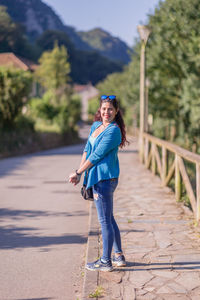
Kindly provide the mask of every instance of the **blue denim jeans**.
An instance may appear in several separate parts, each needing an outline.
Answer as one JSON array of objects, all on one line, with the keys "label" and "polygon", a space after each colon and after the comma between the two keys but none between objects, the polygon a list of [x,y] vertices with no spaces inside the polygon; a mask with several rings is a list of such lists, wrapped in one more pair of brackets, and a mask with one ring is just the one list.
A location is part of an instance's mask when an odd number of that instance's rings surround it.
[{"label": "blue denim jeans", "polygon": [[103,180],[99,182],[93,186],[94,201],[96,206],[98,218],[99,222],[101,226],[103,246],[103,254],[101,259],[106,262],[111,260],[111,256],[112,248],[113,247],[115,253],[122,253],[121,245],[121,241],[120,232],[116,222],[113,215],[113,194],[117,186],[118,182],[118,178],[113,179]]}]

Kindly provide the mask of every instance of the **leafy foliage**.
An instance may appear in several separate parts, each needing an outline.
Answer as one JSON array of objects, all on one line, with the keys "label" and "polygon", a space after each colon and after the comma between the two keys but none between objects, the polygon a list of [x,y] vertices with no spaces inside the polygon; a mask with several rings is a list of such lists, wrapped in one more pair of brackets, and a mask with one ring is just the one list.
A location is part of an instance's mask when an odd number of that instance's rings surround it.
[{"label": "leafy foliage", "polygon": [[44,94],[43,98],[34,98],[30,101],[28,109],[28,115],[35,121],[35,125],[37,129],[41,129],[45,131],[54,131],[62,133],[75,131],[77,122],[80,120],[80,115],[81,109],[80,100],[77,96],[73,95],[70,96],[66,94],[63,94],[60,103],[51,102],[52,96],[50,91]]},{"label": "leafy foliage", "polygon": [[81,109],[80,100],[79,98],[75,96],[71,96],[70,101],[65,106],[64,104],[59,106],[59,112],[55,118],[55,121],[58,125],[62,133],[63,132],[64,132],[77,129],[76,128],[76,125],[77,123],[80,119],[80,113]]},{"label": "leafy foliage", "polygon": [[200,4],[198,0],[191,0],[190,2],[179,0],[167,0],[161,3],[156,10],[154,15],[149,17],[149,24],[152,28],[152,33],[148,45],[147,68],[148,75],[151,83],[150,90],[150,95],[151,111],[155,118],[159,118],[167,121],[169,127],[174,126],[176,131],[174,137],[186,141],[189,135],[191,145],[195,142],[196,136],[200,134],[199,130],[200,118],[199,112],[200,98],[199,88],[200,88],[199,80],[200,74],[200,58],[199,54],[200,44],[200,40],[199,36],[200,32]]},{"label": "leafy foliage", "polygon": [[52,121],[54,118],[58,113],[58,108],[54,105],[51,102],[52,97],[52,93],[48,93],[48,92],[44,94],[42,99],[40,98],[32,98],[29,104],[29,106],[32,112],[32,117]]},{"label": "leafy foliage", "polygon": [[53,50],[44,52],[39,60],[40,64],[36,72],[36,75],[40,82],[44,87],[46,91],[41,99],[40,98],[32,99],[29,108],[29,115],[37,121],[41,122],[43,126],[48,125],[55,127],[62,133],[76,130],[76,124],[80,117],[80,99],[72,95],[71,89],[69,85],[69,79],[70,65],[68,59],[67,49],[63,46],[59,47],[56,43]]},{"label": "leafy foliage", "polygon": [[[192,0],[189,2],[185,0],[166,0],[161,2],[156,9],[154,14],[149,16],[148,25],[153,29],[146,47],[146,74],[150,81],[149,94],[149,111],[153,116],[153,124],[151,131],[154,135],[177,142],[189,149],[194,149],[194,143],[198,149],[200,142],[200,53],[200,4],[199,0]],[[123,73],[110,75],[99,86],[101,91],[109,91],[118,95],[124,106],[126,111],[130,112],[132,107],[137,116],[139,112],[139,86],[140,70],[139,66],[140,60],[140,42],[136,41],[131,62]]]},{"label": "leafy foliage", "polygon": [[138,119],[139,109],[139,101],[138,103],[139,97],[139,58],[135,48],[135,52],[132,56],[132,60],[130,64],[124,68],[123,72],[119,73],[114,73],[107,76],[106,79],[98,84],[97,87],[100,90],[100,94],[115,94],[120,104],[120,108],[122,111],[124,116],[125,122],[128,127],[133,127],[133,119],[136,120]]},{"label": "leafy foliage", "polygon": [[40,64],[36,71],[36,75],[39,80],[39,81],[43,87],[47,89],[56,91],[59,88],[61,88],[66,85],[69,80],[69,76],[68,75],[70,72],[70,65],[68,61],[68,56],[66,48],[63,46],[59,47],[56,43],[52,51],[47,51],[43,53],[39,60]]},{"label": "leafy foliage", "polygon": [[96,113],[99,107],[99,98],[97,97],[93,97],[95,98],[90,99],[88,105],[88,119],[91,123],[93,121],[95,113]]},{"label": "leafy foliage", "polygon": [[0,128],[9,128],[14,126],[14,122],[16,117],[20,114],[22,108],[29,95],[31,84],[32,79],[30,73],[15,69],[0,68]]},{"label": "leafy foliage", "polygon": [[20,55],[26,58],[30,58],[35,59],[36,53],[36,49],[29,44],[27,39],[24,35],[24,30],[22,26],[13,22],[10,17],[7,13],[6,11],[6,7],[0,6],[0,52],[13,52],[18,55]]}]

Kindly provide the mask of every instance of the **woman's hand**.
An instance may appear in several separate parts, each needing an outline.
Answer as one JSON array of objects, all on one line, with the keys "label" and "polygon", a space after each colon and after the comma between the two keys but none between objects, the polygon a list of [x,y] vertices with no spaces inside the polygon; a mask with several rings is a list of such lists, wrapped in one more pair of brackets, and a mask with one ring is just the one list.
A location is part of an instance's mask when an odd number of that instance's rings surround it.
[{"label": "woman's hand", "polygon": [[69,175],[69,182],[75,185],[76,185],[80,182],[81,176],[82,175],[78,175],[75,173],[73,173]]},{"label": "woman's hand", "polygon": [[76,172],[70,174],[69,177],[69,182],[75,185],[77,185],[80,181],[81,177],[81,173],[82,175],[84,171],[85,172],[88,169],[92,167],[94,165],[88,160],[84,161],[85,159],[86,154],[84,152],[83,157],[83,162],[82,160],[83,165],[80,166],[78,170],[76,170]]}]

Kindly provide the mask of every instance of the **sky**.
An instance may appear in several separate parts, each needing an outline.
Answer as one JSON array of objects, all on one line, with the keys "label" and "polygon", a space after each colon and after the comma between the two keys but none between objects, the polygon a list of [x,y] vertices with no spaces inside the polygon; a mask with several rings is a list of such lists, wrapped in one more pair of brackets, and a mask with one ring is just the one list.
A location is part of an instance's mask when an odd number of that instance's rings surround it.
[{"label": "sky", "polygon": [[64,24],[72,26],[78,31],[87,31],[99,27],[126,42],[129,46],[133,46],[135,38],[138,38],[137,25],[144,24],[148,19],[148,14],[153,14],[155,8],[158,4],[160,0],[41,0],[51,7],[61,19]]}]

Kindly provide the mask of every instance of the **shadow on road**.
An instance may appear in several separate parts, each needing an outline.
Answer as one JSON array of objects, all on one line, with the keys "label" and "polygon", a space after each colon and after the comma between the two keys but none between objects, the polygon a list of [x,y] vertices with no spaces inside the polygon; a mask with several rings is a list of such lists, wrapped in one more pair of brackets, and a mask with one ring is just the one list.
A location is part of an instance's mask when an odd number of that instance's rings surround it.
[{"label": "shadow on road", "polygon": [[[10,173],[14,170],[16,169],[20,169],[26,162],[29,157],[30,156],[24,156],[20,157],[16,157],[8,158],[0,160],[0,177],[2,177],[9,174]],[[16,175],[17,177],[17,174]]]},{"label": "shadow on road", "polygon": [[124,149],[120,150],[119,151],[120,154],[127,153],[138,153],[138,150],[122,150]]},{"label": "shadow on road", "polygon": [[47,217],[51,216],[56,217],[60,217],[58,216],[64,217],[83,216],[88,215],[89,214],[85,212],[80,210],[81,211],[75,211],[75,213],[61,212],[52,212],[36,210],[13,210],[5,208],[6,209],[0,209],[0,222],[4,221],[3,220],[3,218],[7,218],[10,217],[13,219],[21,219],[25,217],[31,218],[42,217]]},{"label": "shadow on road", "polygon": [[[200,270],[200,261],[196,261],[186,262],[180,261],[182,262],[177,262],[155,263],[157,262],[147,264],[145,263],[127,262],[127,267],[121,268],[115,268],[114,271],[121,271],[123,270],[124,272],[129,271],[142,271],[165,270],[193,270],[195,269]],[[142,268],[137,268],[140,267]]]},{"label": "shadow on road", "polygon": [[[40,231],[40,228],[30,227],[20,227],[14,226],[8,225],[10,226],[0,226],[0,249],[28,248],[29,247],[41,247],[54,245],[69,244],[82,244],[87,242],[87,238],[81,235],[74,235],[68,234],[60,236],[40,236],[40,234],[36,235],[35,232]],[[62,217],[79,217],[84,216],[89,214],[80,210],[73,213],[64,212],[53,212],[34,210],[33,211],[29,210],[18,210],[4,209],[0,209],[0,222],[4,222],[4,218],[8,219],[17,220],[22,220],[25,218],[50,217],[49,216],[57,217],[61,216]],[[30,233],[34,232],[33,234]]]},{"label": "shadow on road", "polygon": [[29,227],[22,227],[8,226],[6,227],[0,227],[0,249],[13,249],[20,248],[41,247],[45,247],[54,245],[73,244],[82,244],[87,242],[87,238],[83,236],[79,235],[65,234],[67,235],[57,236],[41,236],[31,235],[31,231],[35,231],[40,229],[39,228]]}]

